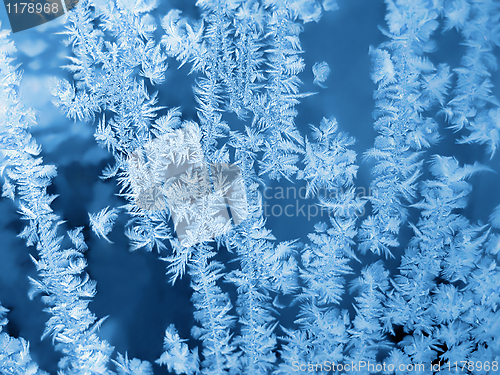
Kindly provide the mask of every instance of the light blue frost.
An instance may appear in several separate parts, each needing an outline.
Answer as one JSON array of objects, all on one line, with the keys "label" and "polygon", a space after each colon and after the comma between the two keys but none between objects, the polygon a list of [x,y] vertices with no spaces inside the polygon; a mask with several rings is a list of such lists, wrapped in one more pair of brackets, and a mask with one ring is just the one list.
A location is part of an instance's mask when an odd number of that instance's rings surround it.
[{"label": "light blue frost", "polygon": [[[465,361],[470,374],[495,374],[500,361],[500,207],[496,196],[487,222],[472,220],[469,199],[478,187],[476,178],[493,175],[493,169],[479,161],[463,163],[463,155],[448,155],[440,146],[444,140],[458,143],[467,156],[477,157],[477,145],[487,157],[495,158],[500,142],[500,108],[493,83],[500,44],[500,2],[493,0],[385,0],[385,24],[379,26],[383,43],[366,49],[372,71],[358,71],[373,80],[373,138],[367,150],[357,147],[354,124],[343,123],[327,113],[314,114],[317,121],[306,130],[299,112],[310,95],[342,95],[342,88],[326,61],[313,63],[313,80],[305,72],[309,57],[301,38],[317,23],[339,20],[327,13],[343,6],[332,0],[197,0],[185,13],[154,0],[83,0],[68,13],[63,34],[57,37],[71,48],[63,77],[49,81],[54,104],[68,119],[93,125],[95,141],[110,154],[111,164],[105,168],[100,179],[117,187],[118,207],[110,201],[88,214],[88,221],[62,235],[63,219],[51,206],[57,195],[49,194],[58,166],[43,162],[43,151],[31,134],[36,112],[24,105],[19,89],[23,74],[14,61],[16,49],[4,30],[0,34],[0,136],[2,196],[15,202],[25,227],[19,235],[33,249],[30,300],[40,295],[49,315],[42,338],[49,337],[61,356],[58,375],[178,373],[182,374],[369,374],[432,374],[438,364],[445,374],[455,373],[451,363]],[[92,312],[90,302],[100,290],[87,263],[86,228],[113,245],[108,236],[123,216],[128,219],[124,229],[131,250],[157,251],[173,289],[187,278],[192,306],[192,327],[158,326],[165,335],[159,358],[133,358],[114,352],[113,343],[100,338],[99,328],[107,322]],[[278,238],[263,211],[266,187],[300,186],[322,215],[302,238],[290,229],[288,239]],[[0,372],[7,374],[46,374],[30,358],[28,341],[8,335],[7,309],[0,307]],[[173,77],[187,73],[193,82],[194,107],[180,109],[164,98],[165,90],[177,91]],[[460,62],[435,57],[442,36],[454,29],[464,47]],[[370,194],[359,194],[360,181],[369,180]],[[305,91],[312,83],[324,88],[320,94]]]}]

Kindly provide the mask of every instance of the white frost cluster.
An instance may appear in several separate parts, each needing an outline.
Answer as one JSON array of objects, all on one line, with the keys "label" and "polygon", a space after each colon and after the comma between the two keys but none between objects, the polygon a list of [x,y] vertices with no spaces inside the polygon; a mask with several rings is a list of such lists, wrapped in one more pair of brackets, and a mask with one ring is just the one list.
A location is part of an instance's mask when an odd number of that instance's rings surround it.
[{"label": "white frost cluster", "polygon": [[323,84],[327,79],[330,73],[330,68],[327,62],[323,61],[324,62],[317,62],[313,65],[312,72],[313,70],[314,79],[313,83],[323,88],[327,88]]}]

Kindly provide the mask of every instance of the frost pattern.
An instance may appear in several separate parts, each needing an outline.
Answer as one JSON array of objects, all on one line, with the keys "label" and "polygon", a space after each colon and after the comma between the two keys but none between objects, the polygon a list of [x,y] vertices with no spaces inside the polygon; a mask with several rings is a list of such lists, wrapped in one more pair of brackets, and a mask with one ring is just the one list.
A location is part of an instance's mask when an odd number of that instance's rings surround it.
[{"label": "frost pattern", "polygon": [[423,112],[431,110],[436,104],[443,104],[443,99],[446,94],[450,79],[449,68],[445,65],[441,65],[437,68],[425,57],[425,53],[433,50],[433,44],[429,37],[438,26],[437,18],[439,14],[437,10],[427,6],[428,1],[411,1],[399,0],[395,2],[387,1],[388,9],[387,18],[389,29],[383,33],[391,39],[377,48],[370,48],[374,66],[372,78],[379,88],[373,97],[376,99],[375,128],[379,133],[373,148],[366,152],[365,157],[376,162],[373,172],[374,179],[371,185],[373,193],[370,199],[373,214],[364,220],[360,232],[360,249],[363,253],[369,251],[389,257],[394,257],[390,249],[399,246],[398,236],[401,225],[407,220],[408,212],[404,206],[404,202],[412,202],[416,196],[416,182],[421,174],[421,150],[439,141],[436,121],[431,117],[425,117]]},{"label": "frost pattern", "polygon": [[107,207],[95,214],[89,214],[90,225],[94,233],[99,237],[103,237],[107,241],[111,243],[107,236],[111,231],[115,221],[118,216],[118,209],[113,209],[108,211],[109,207]]},{"label": "frost pattern", "polygon": [[497,59],[493,52],[494,46],[500,46],[500,3],[493,1],[485,1],[480,3],[463,1],[448,2],[443,10],[447,23],[447,29],[454,28],[460,31],[464,38],[464,43],[467,48],[460,67],[455,69],[457,76],[457,82],[454,91],[454,96],[443,110],[453,130],[459,131],[465,128],[470,132],[457,141],[460,143],[474,143],[485,144],[492,158],[500,144],[500,104],[498,100],[492,93],[493,85],[490,78],[492,71],[497,69]]},{"label": "frost pattern", "polygon": [[318,62],[313,65],[312,70],[314,77],[314,79],[313,83],[323,88],[326,88],[323,84],[327,79],[330,73],[330,68],[327,62]]},{"label": "frost pattern", "polygon": [[[489,224],[468,220],[466,209],[475,174],[492,172],[480,163],[464,164],[452,156],[426,154],[439,140],[439,115],[443,114],[462,144],[479,143],[493,158],[499,143],[499,107],[490,78],[499,44],[499,4],[492,0],[387,0],[385,42],[368,50],[373,66],[371,77],[377,87],[374,95],[375,141],[363,158],[372,166],[371,197],[357,195],[358,164],[354,140],[334,118],[324,118],[305,135],[295,123],[300,100],[311,94],[300,91],[305,63],[300,37],[308,22],[319,22],[324,11],[337,9],[336,0],[197,0],[198,20],[173,8],[161,17],[158,30],[154,16],[158,1],[82,1],[69,14],[65,37],[73,52],[66,67],[71,79],[51,82],[54,102],[68,118],[95,124],[95,141],[113,155],[114,162],[103,171],[103,180],[116,180],[123,205],[88,214],[93,233],[107,240],[120,209],[130,217],[126,230],[131,250],[157,250],[174,288],[179,279],[189,275],[194,322],[190,335],[200,347],[191,348],[192,340],[181,338],[173,323],[164,328],[163,352],[155,362],[175,374],[251,374],[332,373],[327,365],[383,361],[396,367],[426,363],[426,374],[431,363],[486,362],[490,365],[470,372],[487,375],[500,360],[500,268],[500,208],[493,209]],[[39,276],[32,281],[31,298],[40,293],[50,315],[44,333],[64,355],[59,364],[59,374],[114,374],[109,365],[113,363],[118,374],[152,375],[153,364],[118,353],[112,360],[113,347],[97,335],[106,318],[98,319],[88,307],[98,288],[86,272],[84,227],[67,231],[73,247],[65,249],[57,230],[64,224],[52,210],[47,189],[57,174],[55,166],[43,164],[40,148],[28,132],[35,115],[21,103],[18,92],[21,75],[12,63],[13,45],[1,33],[0,44],[1,104],[2,196],[14,200],[27,227],[19,235],[38,251],[33,260]],[[326,220],[318,222],[305,239],[277,240],[263,215],[263,187],[285,180],[304,186],[307,198],[316,198],[316,207],[327,213]],[[169,84],[166,72],[171,58],[189,67],[194,79],[197,121],[184,120],[180,108],[165,108],[157,87]],[[0,333],[0,369],[7,373],[44,374],[29,358],[27,341]],[[458,29],[467,49],[459,67],[433,63],[434,35],[442,23],[444,31]],[[314,83],[322,87],[330,72],[327,62],[313,64]],[[408,243],[402,243],[402,229],[412,233]],[[376,373],[359,365],[356,374]],[[384,258],[400,261],[397,271]],[[413,373],[387,370],[382,373]]]},{"label": "frost pattern", "polygon": [[0,373],[7,375],[15,375],[19,374],[34,375],[47,375],[47,373],[39,369],[37,364],[31,360],[31,357],[29,351],[29,343],[22,338],[14,338],[10,336],[5,332],[2,332],[3,328],[8,322],[7,318],[4,317],[8,310],[0,305]]},{"label": "frost pattern", "polygon": [[[38,279],[30,279],[32,286],[30,298],[40,293],[51,317],[47,322],[42,338],[51,335],[56,348],[64,354],[59,364],[62,374],[104,374],[109,373],[106,367],[112,349],[106,341],[100,340],[96,333],[104,319],[99,320],[87,307],[96,290],[95,283],[89,277],[85,270],[87,264],[82,252],[86,249],[80,228],[68,233],[76,248],[61,249],[62,236],[58,236],[58,229],[62,222],[49,206],[56,197],[45,192],[57,174],[55,166],[44,164],[42,158],[37,156],[42,152],[29,132],[30,125],[34,122],[33,110],[25,108],[19,97],[18,92],[21,75],[12,63],[12,55],[15,51],[13,44],[8,42],[3,32],[0,47],[0,75],[4,84],[0,89],[1,102],[6,104],[1,115],[1,136],[3,157],[2,170],[6,172],[6,179],[10,185],[8,195],[18,203],[22,220],[29,222],[19,236],[25,239],[28,246],[35,246],[38,256],[32,258],[38,273]],[[26,370],[32,371],[36,367],[32,366]],[[20,352],[27,353],[27,347]],[[21,339],[18,343],[26,345]]]}]

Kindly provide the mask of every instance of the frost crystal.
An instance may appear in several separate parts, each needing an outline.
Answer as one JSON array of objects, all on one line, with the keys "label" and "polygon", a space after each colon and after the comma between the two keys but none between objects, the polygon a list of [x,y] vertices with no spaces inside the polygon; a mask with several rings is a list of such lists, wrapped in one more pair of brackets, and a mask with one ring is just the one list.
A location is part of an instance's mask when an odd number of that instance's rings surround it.
[{"label": "frost crystal", "polygon": [[313,65],[312,72],[313,70],[314,79],[313,83],[323,88],[327,88],[323,84],[327,79],[330,73],[330,68],[328,64],[329,63],[322,61],[324,62],[317,62]]}]

